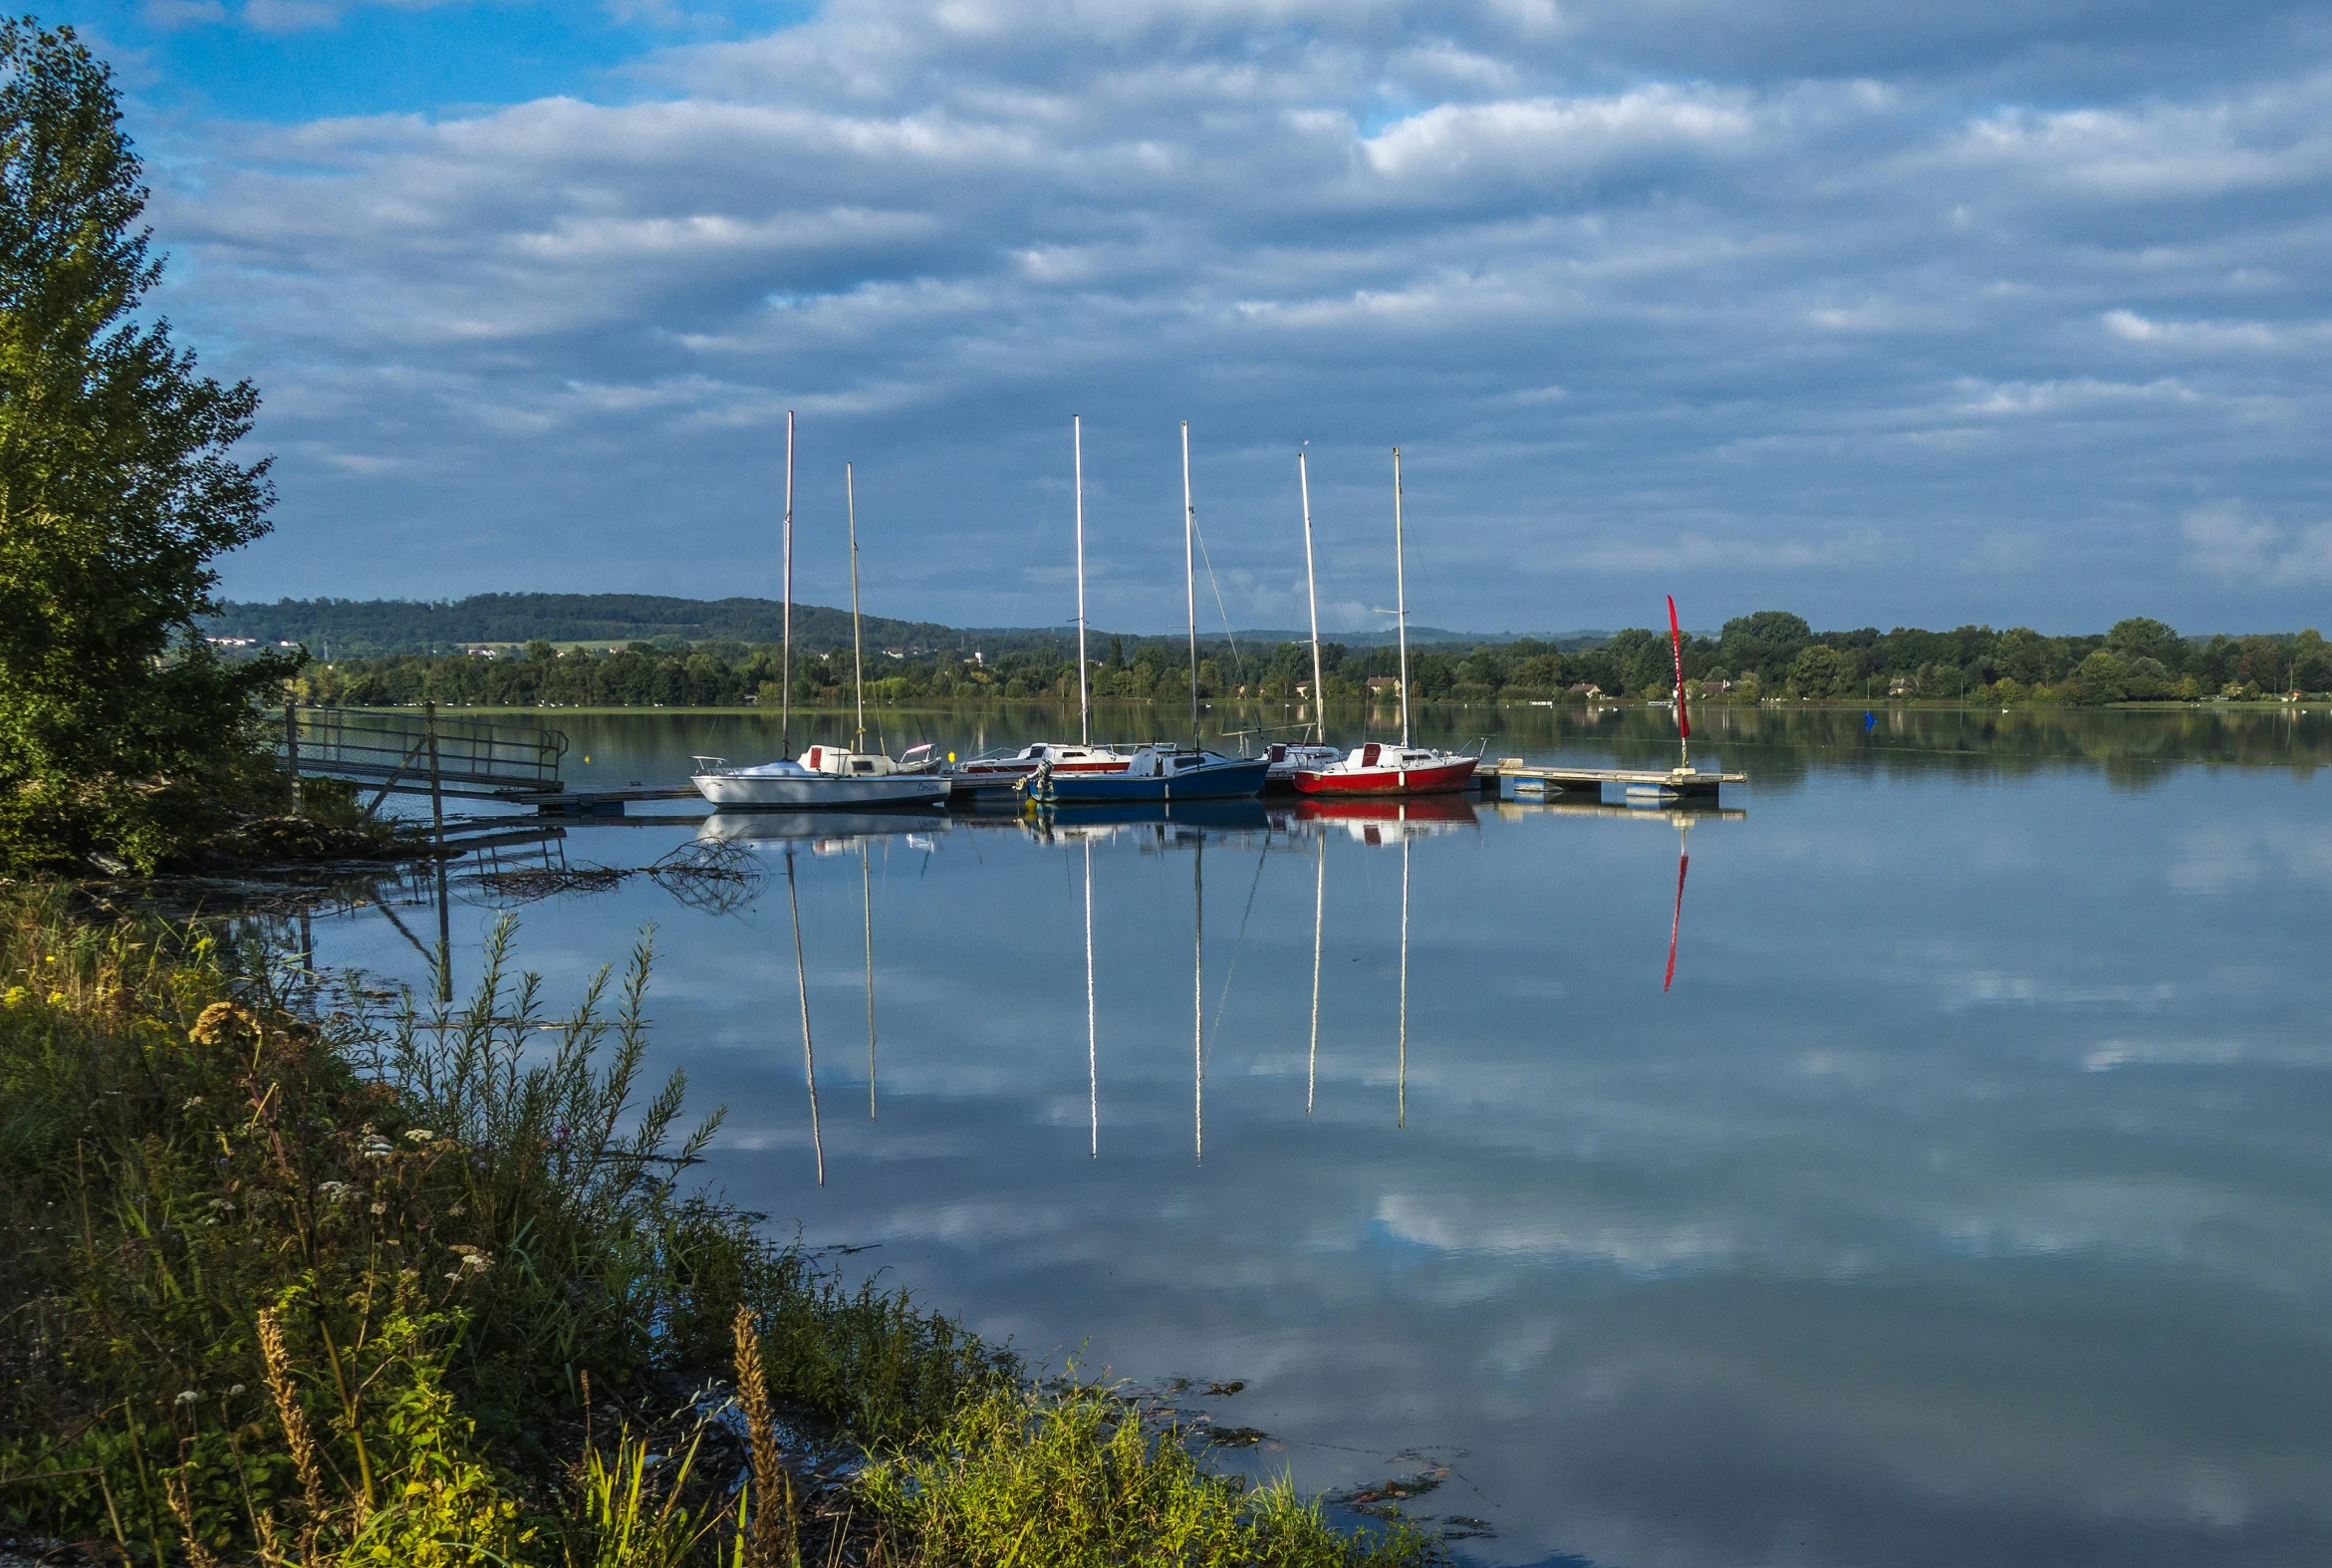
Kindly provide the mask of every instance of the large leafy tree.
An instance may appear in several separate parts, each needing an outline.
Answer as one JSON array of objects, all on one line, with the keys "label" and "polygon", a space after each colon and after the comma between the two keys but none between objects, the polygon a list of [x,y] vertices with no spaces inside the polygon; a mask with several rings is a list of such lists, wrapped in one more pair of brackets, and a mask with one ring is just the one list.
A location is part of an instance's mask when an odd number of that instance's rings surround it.
[{"label": "large leafy tree", "polygon": [[140,219],[146,196],[109,70],[66,29],[46,30],[31,18],[0,22],[0,860],[24,867],[110,854],[145,870],[167,861],[188,839],[271,788],[252,697],[284,679],[297,660],[220,661],[198,633],[194,617],[213,608],[211,559],[268,531],[268,462],[237,460],[259,400],[247,382],[227,387],[197,374],[194,357],[172,345],[168,324],[139,310],[162,271]]}]

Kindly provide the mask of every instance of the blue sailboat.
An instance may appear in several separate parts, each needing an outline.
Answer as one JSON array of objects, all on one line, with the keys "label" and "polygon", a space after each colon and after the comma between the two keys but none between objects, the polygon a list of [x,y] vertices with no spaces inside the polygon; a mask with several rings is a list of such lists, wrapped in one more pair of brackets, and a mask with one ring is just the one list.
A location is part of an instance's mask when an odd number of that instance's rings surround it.
[{"label": "blue sailboat", "polygon": [[1080,804],[1218,800],[1257,796],[1262,792],[1270,763],[1268,758],[1234,758],[1209,750],[1145,746],[1137,750],[1123,773],[1052,774],[1043,766],[1027,785],[1030,798],[1039,802],[1065,805]]},{"label": "blue sailboat", "polygon": [[1043,762],[1023,786],[1030,799],[1051,804],[1166,802],[1232,799],[1262,794],[1270,765],[1269,758],[1236,758],[1198,746],[1198,679],[1194,590],[1194,512],[1191,500],[1187,420],[1181,428],[1185,524],[1185,582],[1190,644],[1191,744],[1187,746],[1145,745],[1137,750],[1122,772],[1057,774]]}]

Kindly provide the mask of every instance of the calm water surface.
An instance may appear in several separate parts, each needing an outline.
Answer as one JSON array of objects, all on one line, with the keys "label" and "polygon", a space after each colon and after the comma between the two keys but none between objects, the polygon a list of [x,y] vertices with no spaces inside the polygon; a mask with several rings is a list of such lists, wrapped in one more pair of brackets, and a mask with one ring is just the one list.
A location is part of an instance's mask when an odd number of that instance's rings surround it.
[{"label": "calm water surface", "polygon": [[[897,822],[866,836],[769,819],[704,831],[693,821],[575,827],[556,849],[570,864],[645,865],[703,831],[753,833],[760,895],[726,914],[687,907],[648,881],[521,906],[520,955],[563,995],[655,923],[657,1051],[730,1114],[711,1169],[731,1195],[817,1243],[877,1244],[853,1257],[1032,1356],[1146,1379],[1246,1380],[1245,1392],[1188,1406],[1276,1439],[1230,1461],[1324,1489],[1449,1466],[1416,1512],[1487,1522],[1461,1549],[1484,1564],[2285,1564],[2332,1561],[2332,972],[2323,955],[2332,831],[2315,765],[2332,759],[2332,717],[1776,713],[1710,714],[1697,756],[1752,775],[1719,816],[1482,804],[1407,822],[1235,809],[1168,823]],[[692,751],[775,754],[760,720],[648,713],[567,719],[574,779],[675,779]],[[1495,724],[1491,752],[1647,764],[1670,748],[1652,714],[1439,713],[1440,738]],[[322,921],[320,957],[419,980],[422,957],[378,910]],[[1038,713],[890,719],[891,739],[1007,742],[1060,727]],[[818,1165],[797,1000],[787,865],[798,894],[815,1046]],[[503,902],[457,883],[452,924],[462,972]],[[869,903],[878,1041],[867,1040]],[[1086,1030],[1089,871],[1094,1030]],[[434,914],[399,912],[426,940]]]}]

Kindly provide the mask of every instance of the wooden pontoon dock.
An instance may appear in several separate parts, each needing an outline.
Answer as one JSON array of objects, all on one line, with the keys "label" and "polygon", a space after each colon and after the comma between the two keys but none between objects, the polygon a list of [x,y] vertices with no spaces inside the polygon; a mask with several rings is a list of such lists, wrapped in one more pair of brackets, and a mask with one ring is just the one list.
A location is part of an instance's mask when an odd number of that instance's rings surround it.
[{"label": "wooden pontoon dock", "polygon": [[1690,767],[1668,769],[1618,769],[1530,763],[1516,756],[1484,760],[1473,776],[1480,790],[1508,799],[1538,798],[1550,793],[1577,794],[1599,799],[1605,785],[1616,785],[1632,792],[1651,792],[1682,798],[1715,798],[1721,786],[1747,784],[1745,772],[1712,772]]}]

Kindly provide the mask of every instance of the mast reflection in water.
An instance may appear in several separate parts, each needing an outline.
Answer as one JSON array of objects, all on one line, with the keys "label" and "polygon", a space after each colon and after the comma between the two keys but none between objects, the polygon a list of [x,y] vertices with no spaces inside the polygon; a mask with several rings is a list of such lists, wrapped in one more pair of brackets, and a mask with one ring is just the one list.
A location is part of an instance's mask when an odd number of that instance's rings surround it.
[{"label": "mast reflection in water", "polygon": [[[1481,1561],[1684,1568],[2210,1563],[2245,1568],[2332,1560],[2332,1460],[2317,1418],[2331,1404],[2332,1192],[2332,973],[2320,960],[2331,722],[2322,715],[1907,713],[1872,732],[1813,713],[1737,707],[1692,712],[1694,740],[1758,778],[1753,817],[1581,802],[1453,804],[1462,820],[1319,815],[1255,804],[1233,815],[806,825],[706,825],[768,868],[756,899],[686,907],[647,877],[525,905],[517,955],[562,996],[646,920],[661,926],[649,1070],[685,1066],[692,1108],[731,1108],[704,1176],[813,1244],[880,1245],[849,1261],[1056,1367],[1071,1351],[1127,1377],[1248,1380],[1234,1403],[1191,1395],[1189,1411],[1267,1431],[1285,1447],[1216,1458],[1314,1490],[1451,1467],[1412,1514],[1479,1517],[1496,1535],[1458,1544]],[[1496,733],[1492,749],[1637,768],[1676,758],[1673,715],[1431,710]],[[316,958],[431,986],[433,877],[387,897],[417,942],[371,906],[314,919]],[[858,1090],[858,1052],[792,1055],[804,994],[813,1026],[862,1012],[873,971],[881,1116],[812,1127],[807,1098]],[[649,866],[698,829],[633,821],[567,828],[577,861]],[[727,734],[674,717],[574,718],[596,757],[610,734],[670,734],[677,763]],[[450,939],[460,961],[499,907],[457,877]],[[999,747],[1035,738],[1002,707],[970,716]],[[1111,1099],[1110,1159],[1097,1158],[1102,1077]],[[668,772],[635,745],[623,778]]]}]

